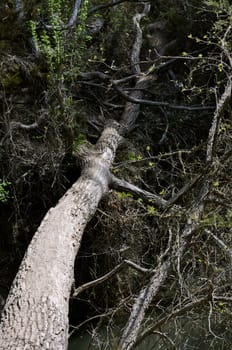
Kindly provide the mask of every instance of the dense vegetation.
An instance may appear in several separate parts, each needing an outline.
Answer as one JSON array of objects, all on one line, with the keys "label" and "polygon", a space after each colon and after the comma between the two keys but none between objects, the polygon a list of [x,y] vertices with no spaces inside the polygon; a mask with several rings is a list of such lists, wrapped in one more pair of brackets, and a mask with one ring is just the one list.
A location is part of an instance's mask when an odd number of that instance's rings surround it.
[{"label": "dense vegetation", "polygon": [[[143,12],[144,4],[140,1],[121,1],[83,0],[76,14],[74,5],[63,0],[19,1],[3,0],[0,5],[0,90],[1,102],[0,137],[1,150],[0,157],[0,300],[3,304],[26,249],[36,229],[49,208],[53,206],[79,176],[83,165],[80,159],[95,144],[109,119],[120,121],[126,102],[130,101],[141,107],[135,125],[129,127],[117,154],[112,170],[115,177],[126,180],[125,186],[113,187],[102,201],[94,217],[88,224],[76,262],[77,286],[98,278],[116,268],[116,272],[100,283],[92,286],[70,300],[70,332],[78,334],[83,324],[88,325],[95,349],[116,349],[136,299],[166,263],[168,275],[163,280],[156,295],[147,305],[136,343],[149,342],[156,349],[181,349],[198,348],[230,349],[232,340],[230,304],[232,300],[231,282],[232,242],[231,172],[232,144],[231,95],[232,73],[232,6],[228,0],[153,1],[149,12],[140,21],[143,39],[139,62],[134,62],[131,55],[138,30],[134,14]],[[143,75],[151,77],[151,83],[142,90],[143,97],[136,98],[136,78]],[[143,190],[139,192],[128,187],[128,182]],[[158,195],[162,203],[152,198],[154,194]]]}]

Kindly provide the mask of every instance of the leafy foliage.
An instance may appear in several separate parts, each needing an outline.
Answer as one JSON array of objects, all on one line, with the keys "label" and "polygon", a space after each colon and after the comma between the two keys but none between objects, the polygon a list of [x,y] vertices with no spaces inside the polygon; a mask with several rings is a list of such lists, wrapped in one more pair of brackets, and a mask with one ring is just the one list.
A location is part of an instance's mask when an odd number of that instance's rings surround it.
[{"label": "leafy foliage", "polygon": [[[82,59],[86,46],[86,42],[90,39],[86,32],[86,23],[88,8],[88,0],[84,0],[78,16],[78,24],[74,26],[74,28],[70,30],[67,26],[68,14],[70,10],[65,1],[61,0],[57,1],[51,0],[47,0],[47,6],[39,11],[39,16],[47,18],[48,22],[45,27],[46,28],[41,30],[37,25],[35,21],[30,20],[29,23],[32,36],[35,46],[41,55],[45,57],[49,69],[50,79],[54,79],[54,77],[62,81],[70,74],[74,75],[74,68],[76,76],[83,62]],[[69,67],[65,75],[64,71],[67,66]]]},{"label": "leafy foliage", "polygon": [[4,181],[0,179],[0,202],[5,203],[6,203],[9,198],[9,192],[8,187],[9,187],[11,183],[9,182]]}]

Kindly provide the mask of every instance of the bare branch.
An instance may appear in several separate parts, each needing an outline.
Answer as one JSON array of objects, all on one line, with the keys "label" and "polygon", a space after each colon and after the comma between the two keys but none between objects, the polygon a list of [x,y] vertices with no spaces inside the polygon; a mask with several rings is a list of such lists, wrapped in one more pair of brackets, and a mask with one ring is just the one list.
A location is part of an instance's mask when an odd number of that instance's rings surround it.
[{"label": "bare branch", "polygon": [[208,185],[203,186],[199,195],[192,207],[189,213],[186,224],[180,236],[180,241],[176,251],[172,254],[170,253],[167,259],[163,263],[158,265],[154,272],[154,273],[149,282],[140,292],[136,299],[131,311],[130,317],[128,321],[122,336],[120,342],[119,346],[120,350],[129,350],[133,347],[139,332],[140,327],[145,315],[145,312],[163,284],[168,276],[168,273],[174,261],[181,258],[187,247],[189,241],[191,237],[197,228],[201,214],[202,215],[204,208],[204,203],[205,199],[208,194]]},{"label": "bare branch", "polygon": [[11,121],[9,124],[9,131],[17,129],[28,130],[33,130],[37,129],[46,118],[47,117],[46,112],[44,115],[44,113],[37,119],[39,120],[31,124],[25,124],[18,121]]},{"label": "bare branch", "polygon": [[141,198],[147,200],[152,200],[152,204],[157,207],[161,209],[163,209],[167,206],[168,202],[160,197],[150,192],[143,190],[136,186],[122,179],[120,179],[112,175],[111,180],[110,186],[115,189],[118,190],[123,191],[127,191],[132,194],[138,198]]},{"label": "bare branch", "polygon": [[[112,85],[119,94],[126,100],[135,104],[139,104],[153,106],[159,106],[166,107],[174,109],[194,111],[197,110],[205,110],[214,109],[214,106],[191,106],[177,105],[162,101],[155,101],[138,98],[136,97],[141,95],[143,90],[145,89],[147,84],[144,84],[145,80],[146,80],[146,76],[142,76],[138,81],[138,82],[133,90],[134,94],[133,93],[129,95],[119,88],[118,84],[124,82],[128,81],[135,78],[137,74],[132,75],[118,80],[111,80]],[[111,79],[108,75],[98,71],[82,73],[79,76],[86,80],[97,79],[108,81]],[[150,75],[150,80],[156,79]],[[135,94],[137,90],[138,94]],[[140,83],[143,81],[143,84]]]},{"label": "bare branch", "polygon": [[151,271],[150,269],[146,269],[133,262],[129,260],[124,260],[123,262],[119,264],[115,267],[112,270],[101,277],[95,280],[89,282],[75,289],[72,296],[74,298],[76,297],[85,290],[96,286],[104,282],[123,269],[125,265],[127,265],[138,271],[142,273],[150,273]]},{"label": "bare branch", "polygon": [[210,333],[216,338],[223,340],[224,339],[220,337],[215,334],[212,329],[211,324],[211,320],[213,312],[213,305],[212,301],[209,301],[209,308],[208,321],[208,325],[209,333]]},{"label": "bare branch", "polygon": [[110,309],[110,311],[105,313],[99,314],[96,315],[89,318],[85,320],[77,326],[71,325],[69,325],[72,330],[69,334],[69,339],[73,334],[73,333],[77,331],[83,326],[87,323],[88,323],[98,318],[101,318],[111,315],[112,311]]},{"label": "bare branch", "polygon": [[71,27],[76,23],[78,11],[80,7],[82,0],[76,0],[74,6],[73,11],[67,25],[67,28]]},{"label": "bare branch", "polygon": [[[131,131],[134,127],[136,121],[140,112],[140,105],[136,105],[129,102],[126,105],[120,121],[123,127],[125,132]],[[144,89],[148,87],[150,83],[155,79],[151,76],[139,76],[135,86],[136,90],[138,89],[140,90],[132,92],[131,96],[136,99],[141,99],[144,93],[139,89]],[[141,43],[142,37],[141,32],[137,30],[137,33],[133,47],[132,51],[131,60],[131,65],[133,66],[135,62],[139,62],[139,59],[142,42]],[[137,15],[136,20],[139,27],[139,23],[141,18],[148,14],[150,9],[150,4],[148,3],[144,5],[144,9],[142,13]]]},{"label": "bare branch", "polygon": [[112,270],[106,274],[99,278],[93,281],[91,281],[81,286],[76,289],[75,290],[72,296],[72,297],[76,297],[85,290],[96,286],[101,283],[102,283],[107,280],[111,277],[117,273],[125,266],[125,262],[123,262],[118,265]]},{"label": "bare branch", "polygon": [[72,27],[76,24],[77,19],[78,11],[80,7],[82,0],[76,0],[74,4],[73,10],[69,20],[67,24],[65,25],[58,26],[54,26],[43,23],[44,27],[48,30],[51,30],[57,28],[61,29],[66,30]]},{"label": "bare branch", "polygon": [[230,24],[225,32],[223,39],[221,41],[221,45],[223,49],[223,50],[226,55],[228,59],[230,64],[230,68],[232,68],[232,60],[231,51],[228,50],[226,43],[227,37],[230,32],[232,29],[232,25]]},{"label": "bare branch", "polygon": [[159,290],[161,285],[165,282],[171,265],[170,258],[162,264],[163,265],[158,266],[149,282],[140,292],[132,308],[129,320],[125,328],[119,344],[119,350],[129,350],[133,347],[135,342],[142,322],[146,311],[152,300]]},{"label": "bare branch", "polygon": [[11,121],[13,122],[10,122],[9,127],[11,130],[15,129],[32,130],[37,129],[39,125],[38,122],[34,122],[34,123],[28,125],[20,122],[15,121]]},{"label": "bare branch", "polygon": [[[193,106],[178,105],[163,101],[156,101],[138,98],[137,97],[136,95],[131,94],[129,95],[122,90],[118,85],[119,83],[126,82],[138,76],[139,72],[134,72],[136,73],[132,75],[118,80],[112,80],[111,83],[112,85],[119,94],[121,96],[127,101],[132,103],[137,104],[152,106],[169,107],[167,108],[182,110],[196,111],[197,110],[206,110],[215,109],[215,106],[201,106],[197,105]],[[106,74],[99,71],[93,71],[95,72],[90,72],[82,73],[78,75],[84,79],[89,80],[93,79],[110,80],[110,77]],[[133,90],[134,92],[144,90],[146,86],[139,86],[139,84],[137,84]],[[144,81],[147,75],[148,77],[148,74],[144,76]],[[152,80],[156,79],[152,76]],[[138,66],[138,63],[135,64]]]},{"label": "bare branch", "polygon": [[134,74],[140,74],[141,72],[141,70],[139,64],[138,64],[140,56],[140,52],[142,45],[143,40],[142,31],[140,27],[140,23],[141,19],[149,13],[150,9],[150,4],[148,3],[146,3],[144,7],[144,9],[142,13],[138,13],[133,17],[133,21],[136,32],[136,38],[133,45],[131,56],[131,60],[132,70]]},{"label": "bare branch", "polygon": [[220,302],[220,301],[224,302],[228,302],[232,303],[232,297],[217,296],[215,294],[213,297],[213,301]]},{"label": "bare branch", "polygon": [[232,74],[228,79],[227,84],[223,93],[216,106],[216,109],[213,118],[212,124],[209,133],[208,143],[207,145],[206,162],[208,163],[212,162],[214,156],[214,152],[216,141],[218,127],[221,115],[222,112],[225,107],[231,96],[232,84]]},{"label": "bare branch", "polygon": [[137,264],[129,260],[124,260],[125,263],[136,270],[142,273],[152,273],[150,272],[153,270],[149,269],[144,268]]},{"label": "bare branch", "polygon": [[225,252],[230,260],[231,264],[232,262],[232,250],[230,249],[229,248],[224,242],[211,232],[210,231],[206,229],[205,231],[206,233],[211,235],[211,236],[219,247]]},{"label": "bare branch", "polygon": [[202,174],[195,176],[192,180],[182,187],[171,199],[167,201],[167,207],[169,207],[173,205],[178,200],[187,192],[199,181],[202,176]]},{"label": "bare branch", "polygon": [[[160,106],[167,107],[172,109],[185,110],[193,111],[200,110],[206,110],[215,109],[215,106],[203,106],[195,105],[192,106],[178,105],[167,102],[161,101],[155,101],[143,99],[136,98],[131,95],[126,94],[123,90],[119,88],[115,83],[113,80],[112,84],[117,92],[126,100],[135,104],[138,104],[152,106]],[[138,89],[138,87],[135,88]]]},{"label": "bare branch", "polygon": [[169,342],[173,348],[174,349],[176,349],[176,347],[174,343],[171,338],[166,335],[165,333],[158,331],[154,331],[153,334],[155,334],[159,335]]}]

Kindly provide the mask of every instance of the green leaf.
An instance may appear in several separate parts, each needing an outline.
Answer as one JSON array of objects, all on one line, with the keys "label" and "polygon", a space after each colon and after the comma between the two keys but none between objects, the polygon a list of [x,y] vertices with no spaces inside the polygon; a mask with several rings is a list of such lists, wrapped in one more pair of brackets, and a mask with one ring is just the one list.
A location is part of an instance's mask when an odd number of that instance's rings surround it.
[{"label": "green leaf", "polygon": [[165,191],[167,190],[163,189],[158,193],[161,195],[163,195],[167,192]]},{"label": "green leaf", "polygon": [[138,159],[137,158],[135,152],[131,151],[129,152],[128,153],[128,160],[134,161]]},{"label": "green leaf", "polygon": [[156,211],[156,209],[152,206],[148,205],[147,207],[147,211],[149,215],[154,215]]}]

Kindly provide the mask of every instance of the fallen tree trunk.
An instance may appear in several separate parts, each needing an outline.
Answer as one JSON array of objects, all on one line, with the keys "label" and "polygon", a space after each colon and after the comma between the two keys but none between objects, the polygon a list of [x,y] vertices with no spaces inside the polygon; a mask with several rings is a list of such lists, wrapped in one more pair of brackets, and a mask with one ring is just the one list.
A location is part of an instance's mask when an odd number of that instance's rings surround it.
[{"label": "fallen tree trunk", "polygon": [[[108,186],[111,181],[110,167],[114,158],[116,150],[121,139],[121,134],[127,127],[124,114],[124,127],[113,121],[107,125],[95,147],[89,150],[84,160],[84,165],[81,177],[65,194],[54,208],[49,210],[35,234],[23,260],[10,292],[3,311],[0,332],[0,348],[5,350],[20,349],[38,349],[63,350],[67,348],[68,334],[68,309],[70,292],[74,277],[74,261],[79,248],[83,233],[86,225],[93,215],[101,198],[108,191]],[[129,102],[126,107],[128,111],[129,122],[133,114],[133,107]],[[144,85],[148,78],[142,78]],[[136,84],[141,86],[141,80]],[[138,111],[137,105],[135,109],[137,115]]]},{"label": "fallen tree trunk", "polygon": [[[121,139],[121,135],[132,128],[140,110],[140,105],[127,102],[120,124],[112,121],[107,124],[97,144],[83,152],[83,172],[75,184],[68,190],[55,207],[49,210],[33,238],[25,255],[11,289],[1,316],[0,341],[0,349],[5,350],[20,349],[34,349],[65,350],[68,345],[68,310],[70,293],[74,278],[74,263],[86,225],[93,215],[103,195],[107,192],[111,179],[110,168],[114,158],[116,150]],[[146,88],[151,79],[148,75],[137,78],[136,89]],[[134,48],[137,62],[139,61],[139,55],[142,37],[140,32],[139,40]],[[136,91],[131,94],[135,98],[141,98],[143,94],[141,91]],[[150,9],[145,5],[144,14]]]},{"label": "fallen tree trunk", "polygon": [[47,349],[62,350],[67,348],[68,332],[68,308],[70,292],[74,276],[74,261],[79,248],[84,229],[86,225],[94,213],[100,200],[108,188],[109,178],[109,168],[113,160],[116,149],[121,138],[116,123],[106,127],[93,151],[87,156],[84,169],[80,178],[63,197],[55,207],[49,210],[33,238],[24,258],[19,271],[13,284],[2,315],[2,321],[0,331],[0,349]]}]

